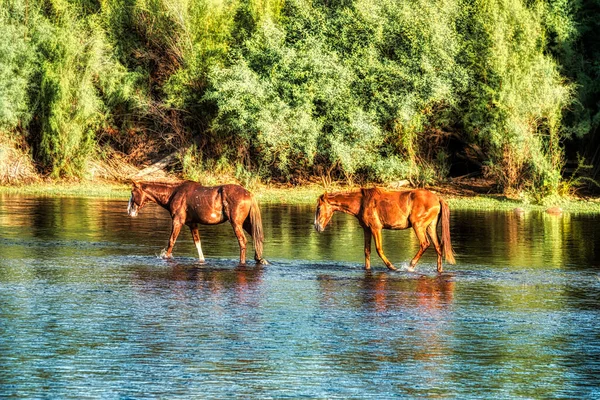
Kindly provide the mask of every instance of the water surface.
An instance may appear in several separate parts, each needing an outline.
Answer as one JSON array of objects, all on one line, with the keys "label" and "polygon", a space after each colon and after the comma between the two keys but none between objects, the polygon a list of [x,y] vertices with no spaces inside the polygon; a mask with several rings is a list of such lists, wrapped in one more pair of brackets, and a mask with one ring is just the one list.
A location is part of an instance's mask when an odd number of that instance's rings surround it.
[{"label": "water surface", "polygon": [[[416,272],[389,273],[374,252],[372,273],[363,271],[362,230],[351,216],[337,215],[322,235],[313,231],[313,208],[298,206],[262,206],[268,266],[237,266],[238,247],[229,224],[200,228],[207,264],[199,265],[189,231],[183,229],[170,262],[156,257],[167,244],[171,224],[167,212],[152,204],[144,208],[136,219],[126,216],[127,201],[0,196],[0,397],[36,398],[388,398],[392,397],[543,398],[600,398],[600,216],[565,215],[558,217],[539,213],[453,212],[451,232],[458,263],[437,276],[433,249],[426,252]],[[384,250],[397,267],[405,267],[419,247],[413,232],[384,232]]]}]

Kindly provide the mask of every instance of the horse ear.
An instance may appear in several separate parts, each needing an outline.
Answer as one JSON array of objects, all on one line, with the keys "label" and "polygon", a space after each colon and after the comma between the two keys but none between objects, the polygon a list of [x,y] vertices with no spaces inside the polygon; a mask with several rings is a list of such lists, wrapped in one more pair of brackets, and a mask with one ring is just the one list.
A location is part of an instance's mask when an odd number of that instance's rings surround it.
[{"label": "horse ear", "polygon": [[135,188],[139,188],[141,187],[139,182],[138,182],[134,180],[132,180],[133,187]]}]

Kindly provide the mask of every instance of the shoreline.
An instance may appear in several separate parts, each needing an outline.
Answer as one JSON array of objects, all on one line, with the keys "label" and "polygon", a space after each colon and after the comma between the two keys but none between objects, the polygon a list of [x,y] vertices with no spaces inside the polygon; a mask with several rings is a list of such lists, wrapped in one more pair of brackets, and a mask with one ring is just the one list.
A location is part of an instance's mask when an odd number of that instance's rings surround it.
[{"label": "shoreline", "polygon": [[[115,182],[97,182],[85,181],[83,182],[49,182],[10,186],[6,185],[0,186],[0,196],[67,197],[72,197],[127,200],[130,194],[131,185]],[[452,186],[448,187],[442,187],[427,188],[447,200],[451,209],[462,210],[512,211],[519,208],[525,211],[545,211],[553,205],[540,205],[512,199],[496,194],[462,193]],[[267,204],[306,205],[313,205],[318,197],[326,191],[322,186],[314,184],[308,184],[293,187],[289,186],[275,186],[261,185],[248,189],[254,193],[260,203]],[[600,214],[600,197],[591,199],[559,199],[554,206],[561,208],[563,212],[575,213]],[[346,190],[353,188],[341,186],[329,189],[329,191]]]}]

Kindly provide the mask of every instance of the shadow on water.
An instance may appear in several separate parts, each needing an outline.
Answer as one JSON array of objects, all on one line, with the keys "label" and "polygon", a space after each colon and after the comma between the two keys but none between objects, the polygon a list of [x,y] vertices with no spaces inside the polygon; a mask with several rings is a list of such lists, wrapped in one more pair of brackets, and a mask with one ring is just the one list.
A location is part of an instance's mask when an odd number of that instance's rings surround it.
[{"label": "shadow on water", "polygon": [[[426,252],[416,272],[388,272],[374,253],[372,272],[363,271],[363,231],[353,218],[337,214],[322,235],[313,231],[313,207],[287,206],[262,206],[268,266],[237,265],[238,244],[229,225],[200,228],[206,264],[199,264],[189,231],[182,231],[171,261],[156,257],[167,244],[171,221],[165,210],[148,205],[136,219],[126,217],[127,201],[0,196],[0,397],[53,398],[101,397],[122,398],[161,397],[245,398],[306,397],[313,398],[482,397],[600,397],[600,244],[599,217],[574,215],[550,216],[541,213],[453,212],[451,227],[458,264],[437,275],[433,251]],[[384,232],[385,253],[399,267],[406,266],[419,247],[412,231]]]}]

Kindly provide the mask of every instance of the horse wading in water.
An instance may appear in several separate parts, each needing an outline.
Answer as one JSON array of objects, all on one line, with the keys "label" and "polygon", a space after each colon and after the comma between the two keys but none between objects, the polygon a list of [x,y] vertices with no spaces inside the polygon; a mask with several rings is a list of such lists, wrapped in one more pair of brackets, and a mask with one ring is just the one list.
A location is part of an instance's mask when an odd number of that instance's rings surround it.
[{"label": "horse wading in water", "polygon": [[[325,193],[319,197],[315,217],[314,225],[317,232],[322,232],[329,222],[334,212],[339,211],[355,216],[364,230],[364,241],[365,269],[370,270],[371,239],[374,238],[377,253],[390,270],[397,270],[384,254],[382,247],[382,229],[402,230],[412,226],[420,243],[420,248],[410,263],[409,270],[414,271],[415,266],[424,252],[430,245],[430,238],[437,253],[437,272],[442,273],[442,249],[447,263],[455,263],[450,237],[450,211],[446,202],[428,190],[390,191],[377,188],[363,188],[358,191],[350,192]],[[440,244],[437,233],[437,223],[441,221],[442,239]]]},{"label": "horse wading in water", "polygon": [[172,218],[172,229],[165,257],[171,258],[173,248],[182,226],[187,225],[190,229],[198,252],[200,263],[205,261],[201,246],[198,225],[217,225],[229,220],[240,245],[240,264],[245,264],[247,240],[243,231],[247,232],[252,236],[255,250],[255,262],[263,264],[267,264],[262,255],[264,238],[261,215],[258,205],[253,195],[241,186],[232,184],[212,187],[203,186],[198,183],[190,181],[175,183],[133,182],[133,187],[128,206],[128,214],[133,217],[137,216],[139,211],[147,202],[152,201],[169,211]]}]

